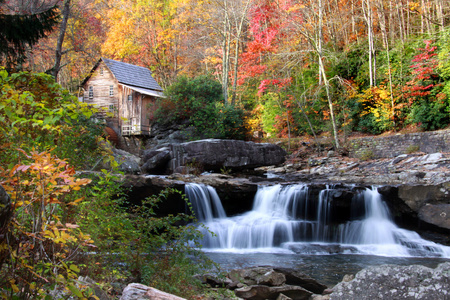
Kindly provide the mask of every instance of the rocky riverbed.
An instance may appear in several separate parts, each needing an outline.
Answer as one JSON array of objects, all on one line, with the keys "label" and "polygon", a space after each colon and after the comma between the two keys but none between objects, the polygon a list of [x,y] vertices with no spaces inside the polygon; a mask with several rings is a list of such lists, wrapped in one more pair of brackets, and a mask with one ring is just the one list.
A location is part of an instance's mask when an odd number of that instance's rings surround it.
[{"label": "rocky riverbed", "polygon": [[[419,231],[423,236],[443,244],[449,244],[450,226],[448,216],[450,212],[450,152],[402,154],[392,158],[364,159],[353,158],[330,151],[322,155],[300,150],[289,156],[283,164],[274,166],[265,166],[250,170],[234,170],[223,168],[220,173],[200,172],[191,166],[180,169],[180,173],[167,174],[162,176],[146,175],[128,175],[124,177],[125,184],[133,187],[135,196],[146,196],[144,191],[151,193],[168,186],[183,190],[186,182],[202,183],[215,187],[231,208],[247,210],[259,185],[302,183],[306,183],[319,187],[330,183],[342,187],[342,192],[336,194],[336,199],[345,203],[347,197],[346,186],[378,186],[378,191],[388,199],[390,209],[394,211],[396,222],[405,227]],[[421,266],[392,266],[384,265],[363,270],[345,278],[344,282],[323,294],[310,293],[306,298],[291,298],[281,293],[272,292],[283,288],[254,288],[244,285],[241,297],[247,299],[397,299],[447,299],[450,288],[448,284],[449,262],[434,269]],[[176,201],[171,201],[172,209],[175,205]]]},{"label": "rocky riverbed", "polygon": [[263,167],[260,169],[281,176],[289,180],[299,180],[333,182],[342,183],[357,183],[381,185],[393,185],[408,184],[433,185],[450,182],[450,153],[443,153],[439,152],[430,154],[422,153],[403,154],[393,158],[366,159],[366,160],[344,156],[339,156],[333,151],[329,151],[327,156],[321,156],[317,155],[300,158],[295,155],[290,156],[282,166],[274,167]]}]

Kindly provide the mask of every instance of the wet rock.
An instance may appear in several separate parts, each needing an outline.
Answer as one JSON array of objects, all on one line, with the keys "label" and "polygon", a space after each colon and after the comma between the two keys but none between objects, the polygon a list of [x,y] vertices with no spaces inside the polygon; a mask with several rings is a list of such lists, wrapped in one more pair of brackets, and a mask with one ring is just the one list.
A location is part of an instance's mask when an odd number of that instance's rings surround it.
[{"label": "wet rock", "polygon": [[167,165],[171,157],[171,153],[167,147],[164,147],[159,149],[149,150],[144,151],[143,156],[143,161],[145,162],[142,167],[142,171],[148,174],[164,174],[167,169]]},{"label": "wet rock", "polygon": [[212,287],[227,287],[233,284],[233,281],[226,277],[220,277],[214,274],[206,273],[207,274],[198,275],[194,276],[194,277],[202,282],[202,284],[207,284],[211,286]]},{"label": "wet rock", "polygon": [[285,283],[286,282],[286,278],[284,274],[271,270],[269,271],[258,278],[257,283],[260,285],[275,286],[279,286]]},{"label": "wet rock", "polygon": [[264,275],[268,273],[273,272],[273,269],[270,267],[250,267],[252,268],[237,269],[231,270],[228,275],[231,280],[234,281],[243,283],[247,285],[257,285],[259,281]]},{"label": "wet rock", "polygon": [[292,269],[288,268],[274,268],[274,271],[284,274],[286,280],[286,284],[291,285],[295,285],[299,286],[316,294],[322,294],[327,287],[327,286],[320,283],[306,274],[303,273],[297,270]]},{"label": "wet rock", "polygon": [[253,285],[234,290],[236,295],[236,296],[242,298],[252,300],[277,299],[281,294],[291,299],[296,300],[307,300],[312,294],[311,292],[298,286],[286,285],[272,287],[261,285]]},{"label": "wet rock", "polygon": [[143,160],[144,164],[142,168],[147,174],[170,174],[182,167],[197,168],[199,173],[206,171],[232,171],[253,169],[261,166],[278,165],[285,161],[286,152],[280,147],[275,144],[247,142],[240,140],[205,139],[191,142],[166,144],[168,146],[161,148],[153,148],[145,150],[143,156]]},{"label": "wet rock", "polygon": [[421,208],[418,215],[421,220],[430,224],[443,228],[450,230],[450,204],[439,204],[437,205],[427,204]]},{"label": "wet rock", "polygon": [[450,201],[450,186],[449,182],[444,184],[434,185],[402,185],[398,187],[398,197],[404,201],[413,211],[418,212],[425,204],[430,203],[436,203],[440,201]]},{"label": "wet rock", "polygon": [[358,253],[357,249],[353,247],[339,244],[293,244],[289,246],[289,250],[299,254],[314,254],[312,255],[321,254],[327,254]]},{"label": "wet rock", "polygon": [[388,265],[375,266],[367,268],[357,273],[354,279],[348,282],[342,282],[334,287],[330,299],[333,300],[340,300],[357,299],[362,300],[385,299],[421,299],[425,300],[446,299],[450,299],[450,263],[446,262],[433,269],[419,265],[406,266]]},{"label": "wet rock", "polygon": [[268,299],[268,297],[270,293],[270,289],[268,286],[258,285],[252,285],[250,286],[246,286],[241,288],[235,289],[234,293],[235,292],[236,296],[244,299],[253,300],[261,300]]}]

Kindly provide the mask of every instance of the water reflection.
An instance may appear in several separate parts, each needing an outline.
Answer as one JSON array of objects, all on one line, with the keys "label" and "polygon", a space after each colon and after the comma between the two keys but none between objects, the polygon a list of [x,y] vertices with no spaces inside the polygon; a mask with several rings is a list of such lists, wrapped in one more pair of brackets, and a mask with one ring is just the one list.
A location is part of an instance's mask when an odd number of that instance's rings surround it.
[{"label": "water reflection", "polygon": [[442,258],[427,258],[387,257],[360,255],[302,255],[286,253],[235,253],[213,252],[206,252],[207,256],[220,265],[223,270],[230,270],[236,268],[243,268],[255,266],[265,266],[293,268],[306,274],[329,287],[331,287],[340,282],[345,274],[355,274],[366,267],[385,264],[406,265],[420,264],[429,267],[434,268],[439,264],[450,260]]}]

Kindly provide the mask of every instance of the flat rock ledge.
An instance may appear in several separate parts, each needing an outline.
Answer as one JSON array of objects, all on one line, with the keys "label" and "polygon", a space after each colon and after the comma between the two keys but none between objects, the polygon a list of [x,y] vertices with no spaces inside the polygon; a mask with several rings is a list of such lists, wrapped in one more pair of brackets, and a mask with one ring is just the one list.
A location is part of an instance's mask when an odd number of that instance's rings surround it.
[{"label": "flat rock ledge", "polygon": [[349,299],[368,300],[380,299],[387,300],[396,300],[400,299],[413,300],[420,299],[425,300],[450,299],[450,262],[445,262],[434,269],[419,265],[404,266],[390,265],[384,265],[369,267],[357,273],[353,280],[341,282],[334,287],[329,300],[351,300]]},{"label": "flat rock ledge", "polygon": [[344,157],[332,155],[317,157],[311,157],[301,160],[289,159],[280,167],[261,167],[260,170],[274,174],[292,180],[309,181],[320,182],[318,181],[361,184],[388,185],[410,184],[433,185],[444,183],[450,181],[450,153],[434,153],[430,154],[420,153],[414,153],[412,154],[403,154],[393,158],[382,158],[370,160],[362,160],[355,158]]}]

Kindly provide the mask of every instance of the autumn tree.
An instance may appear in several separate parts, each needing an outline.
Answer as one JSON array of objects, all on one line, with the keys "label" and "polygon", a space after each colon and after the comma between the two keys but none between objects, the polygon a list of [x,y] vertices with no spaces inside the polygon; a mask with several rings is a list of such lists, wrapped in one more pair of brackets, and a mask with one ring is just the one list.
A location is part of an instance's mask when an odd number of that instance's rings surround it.
[{"label": "autumn tree", "polygon": [[[100,49],[104,39],[104,29],[102,25],[101,13],[104,7],[92,0],[72,0],[60,3],[59,10],[65,16],[57,28],[45,39],[40,40],[35,46],[33,51],[28,54],[28,64],[30,69],[36,72],[45,72],[54,76],[57,75],[57,79],[60,84],[73,92],[77,91],[81,82],[86,76],[100,56]],[[63,24],[65,19],[66,23],[65,30]]]},{"label": "autumn tree", "polygon": [[411,67],[412,79],[408,82],[404,88],[405,96],[412,108],[411,115],[412,121],[419,124],[424,129],[432,130],[444,127],[450,120],[449,107],[448,98],[446,94],[442,92],[443,88],[442,78],[438,74],[437,46],[430,40],[425,40],[425,48],[419,48],[420,53],[413,58]]}]

